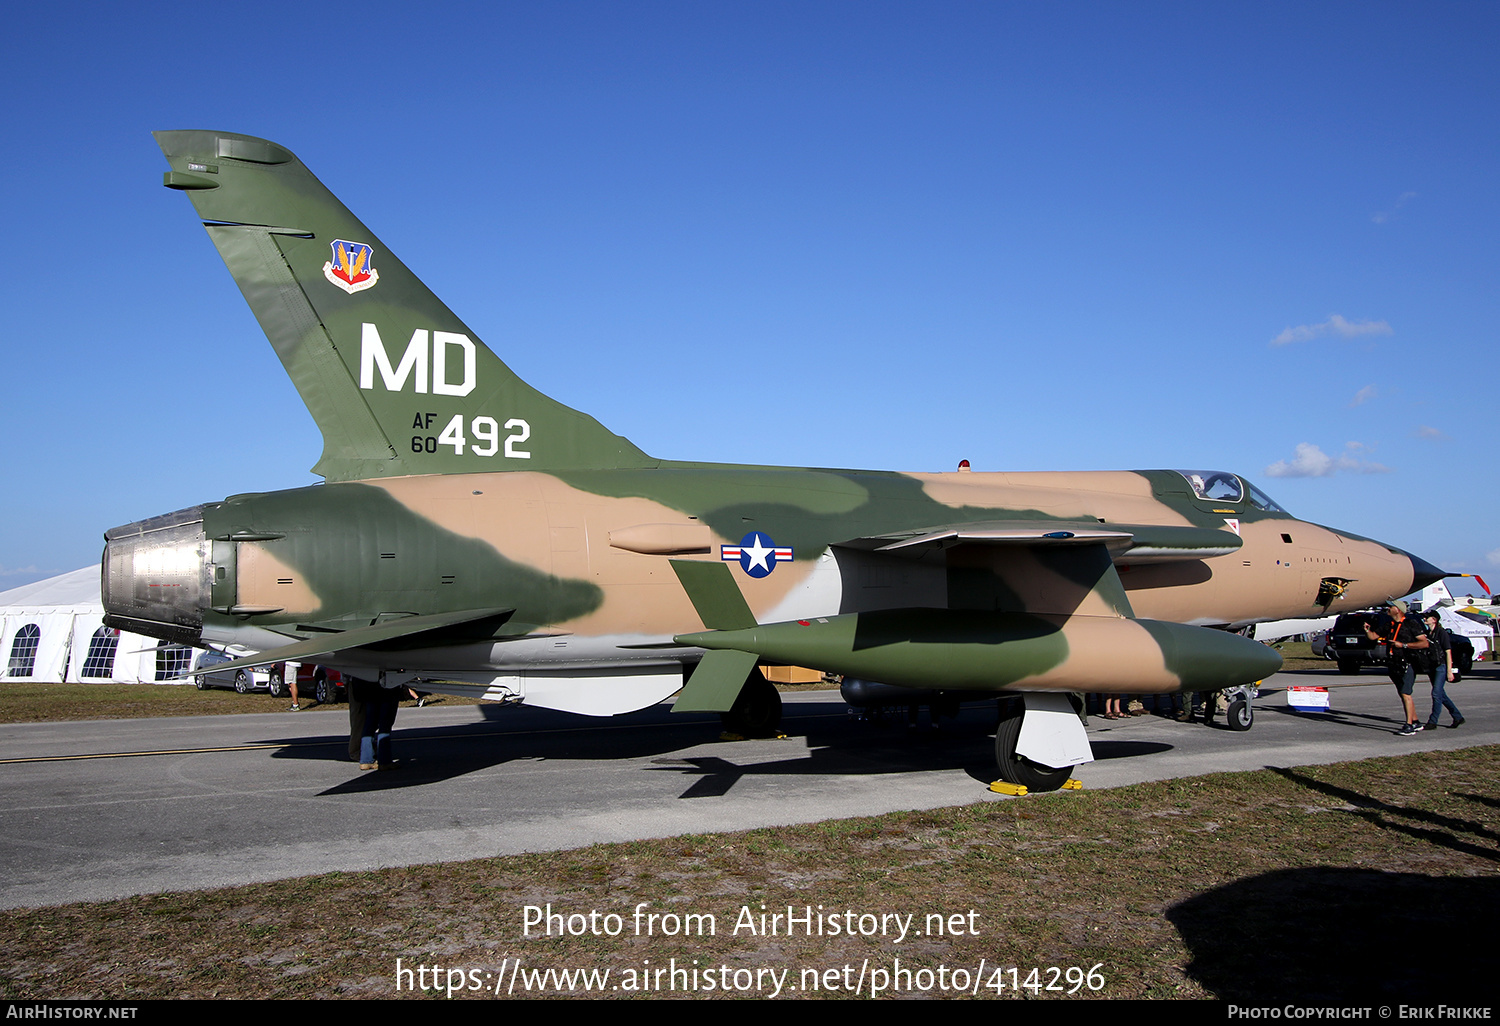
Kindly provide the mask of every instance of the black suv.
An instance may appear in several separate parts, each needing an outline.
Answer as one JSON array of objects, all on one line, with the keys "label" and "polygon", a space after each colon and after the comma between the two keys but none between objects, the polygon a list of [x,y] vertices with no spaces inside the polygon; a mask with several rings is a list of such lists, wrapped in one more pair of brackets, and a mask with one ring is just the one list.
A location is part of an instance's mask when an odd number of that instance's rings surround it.
[{"label": "black suv", "polygon": [[1384,614],[1375,610],[1340,615],[1326,636],[1324,643],[1323,657],[1337,661],[1339,673],[1347,675],[1357,674],[1363,665],[1370,664],[1384,666],[1386,659],[1386,646],[1382,643],[1370,640],[1365,631],[1366,625],[1377,625]]}]

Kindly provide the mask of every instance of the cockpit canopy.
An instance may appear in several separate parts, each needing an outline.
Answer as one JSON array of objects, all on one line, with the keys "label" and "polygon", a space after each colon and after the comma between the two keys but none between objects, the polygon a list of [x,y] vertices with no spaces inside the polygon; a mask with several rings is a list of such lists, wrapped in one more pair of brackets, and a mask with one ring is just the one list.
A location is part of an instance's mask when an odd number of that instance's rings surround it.
[{"label": "cockpit canopy", "polygon": [[1254,507],[1267,512],[1287,514],[1285,510],[1257,487],[1234,474],[1220,471],[1178,470],[1199,499],[1233,504],[1247,501]]}]

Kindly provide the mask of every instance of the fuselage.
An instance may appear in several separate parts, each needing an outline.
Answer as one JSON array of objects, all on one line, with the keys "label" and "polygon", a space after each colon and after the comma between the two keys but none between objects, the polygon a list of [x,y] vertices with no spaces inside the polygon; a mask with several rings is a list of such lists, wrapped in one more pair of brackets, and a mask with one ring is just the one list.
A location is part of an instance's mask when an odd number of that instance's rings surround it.
[{"label": "fuselage", "polygon": [[[180,642],[270,649],[317,631],[334,631],[416,614],[499,607],[515,610],[497,636],[366,658],[434,670],[553,666],[599,667],[692,660],[700,653],[671,646],[671,637],[705,628],[670,567],[669,558],[740,563],[735,579],[759,622],[888,609],[957,607],[949,577],[951,557],[942,550],[888,552],[867,540],[958,523],[1005,522],[1192,527],[1223,532],[1222,555],[1120,555],[1115,565],[1136,617],[1233,628],[1261,620],[1359,609],[1424,584],[1431,567],[1390,546],[1295,519],[1234,475],[1170,471],[910,474],[670,463],[658,468],[541,473],[515,472],[393,477],[239,496],[108,533],[104,565],[105,608],[118,626]],[[771,550],[741,559],[740,546]]]}]

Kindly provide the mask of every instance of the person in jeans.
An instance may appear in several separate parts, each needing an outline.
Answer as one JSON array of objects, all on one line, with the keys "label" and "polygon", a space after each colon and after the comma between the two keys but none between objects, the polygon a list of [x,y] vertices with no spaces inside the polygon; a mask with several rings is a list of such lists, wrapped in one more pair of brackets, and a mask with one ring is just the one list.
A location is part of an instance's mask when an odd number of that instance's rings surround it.
[{"label": "person in jeans", "polygon": [[399,706],[400,693],[397,689],[382,687],[378,682],[359,678],[347,678],[351,725],[350,753],[360,764],[360,770],[393,769],[395,765],[391,750],[391,734]]},{"label": "person in jeans", "polygon": [[1446,695],[1445,686],[1455,679],[1452,658],[1451,642],[1447,631],[1441,626],[1437,610],[1433,609],[1425,613],[1426,634],[1430,642],[1428,663],[1432,687],[1432,707],[1425,729],[1436,730],[1443,707],[1452,715],[1452,727],[1458,727],[1464,722],[1464,718],[1453,701]]}]

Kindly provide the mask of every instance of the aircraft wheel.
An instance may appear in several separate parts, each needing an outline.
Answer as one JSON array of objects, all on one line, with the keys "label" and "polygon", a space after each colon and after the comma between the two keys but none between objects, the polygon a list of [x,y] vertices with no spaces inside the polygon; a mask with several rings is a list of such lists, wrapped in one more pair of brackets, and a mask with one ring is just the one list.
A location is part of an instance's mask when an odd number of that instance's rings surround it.
[{"label": "aircraft wheel", "polygon": [[782,709],[781,695],[757,668],[748,678],[731,710],[721,714],[721,722],[726,731],[749,737],[772,736],[778,731]]},{"label": "aircraft wheel", "polygon": [[1024,786],[1030,791],[1042,792],[1057,790],[1069,779],[1075,767],[1055,768],[1036,763],[1016,753],[1023,716],[1019,709],[1012,714],[1002,717],[995,738],[995,755],[1001,778],[1010,783]]},{"label": "aircraft wheel", "polygon": [[1337,662],[1338,672],[1342,675],[1356,675],[1360,672],[1361,666],[1359,660],[1348,659],[1339,659]]},{"label": "aircraft wheel", "polygon": [[195,685],[198,690],[207,690],[207,681],[203,675],[197,675],[194,679]]},{"label": "aircraft wheel", "polygon": [[1228,708],[1226,719],[1226,725],[1230,730],[1239,731],[1246,731],[1252,728],[1253,722],[1253,709],[1247,700],[1240,698],[1231,702]]},{"label": "aircraft wheel", "polygon": [[279,699],[283,699],[289,696],[289,691],[284,683],[281,673],[272,670],[268,681],[270,694],[274,697]]},{"label": "aircraft wheel", "polygon": [[246,670],[241,670],[236,673],[234,680],[234,688],[236,692],[243,695],[248,693],[252,687],[249,675]]}]

